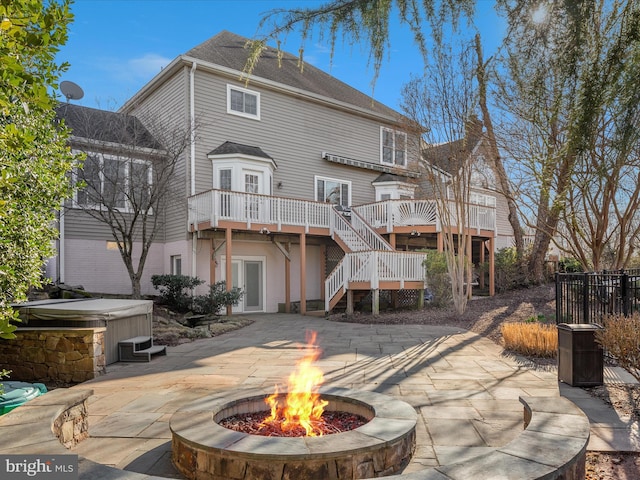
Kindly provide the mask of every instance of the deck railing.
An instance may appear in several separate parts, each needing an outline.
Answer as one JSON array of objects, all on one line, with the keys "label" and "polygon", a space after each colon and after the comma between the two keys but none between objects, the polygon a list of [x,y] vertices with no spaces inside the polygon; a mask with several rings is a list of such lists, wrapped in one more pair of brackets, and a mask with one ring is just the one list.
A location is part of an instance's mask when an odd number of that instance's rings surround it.
[{"label": "deck railing", "polygon": [[363,251],[367,251],[372,249],[371,245],[356,231],[348,220],[344,216],[334,209],[332,210],[331,218],[331,232],[332,238],[335,234],[351,252]]},{"label": "deck railing", "polygon": [[[201,223],[209,222],[212,227],[217,227],[219,219],[246,223],[249,228],[254,223],[274,225],[277,230],[283,225],[330,228],[333,204],[282,197],[214,189],[189,197],[189,206],[188,221],[196,230]],[[383,228],[387,232],[392,232],[397,226],[434,225],[437,231],[441,231],[442,216],[438,214],[437,202],[433,200],[387,200],[379,202],[353,207],[352,211],[357,214],[352,218],[353,226],[374,249],[386,250],[390,248],[373,229]],[[469,228],[481,230],[496,230],[496,212],[494,207],[474,204],[469,204],[467,211]],[[456,224],[455,209],[452,202],[451,214],[451,222]]]},{"label": "deck railing", "polygon": [[[403,226],[433,225],[440,232],[444,218],[450,217],[450,223],[457,224],[456,217],[455,202],[450,202],[450,208],[447,216],[443,216],[438,213],[438,206],[436,200],[388,200],[359,206],[353,208],[366,222],[375,228],[383,228],[388,232],[392,232],[394,227]],[[479,230],[487,230],[496,231],[496,211],[494,207],[474,204],[467,205],[468,227]]]},{"label": "deck railing", "polygon": [[275,225],[278,230],[283,225],[326,228],[330,227],[331,204],[290,198],[223,190],[210,190],[193,196],[189,198],[188,224],[197,229],[200,223],[209,222],[212,227],[218,226],[219,219],[246,223],[249,228],[254,223]]}]

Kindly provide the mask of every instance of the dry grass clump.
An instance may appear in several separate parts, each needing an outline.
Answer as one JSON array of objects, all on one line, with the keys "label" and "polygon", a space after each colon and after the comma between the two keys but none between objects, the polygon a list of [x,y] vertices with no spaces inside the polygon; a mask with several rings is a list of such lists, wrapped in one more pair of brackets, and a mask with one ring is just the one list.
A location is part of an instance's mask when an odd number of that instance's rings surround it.
[{"label": "dry grass clump", "polygon": [[533,322],[512,322],[501,325],[501,331],[504,343],[506,349],[523,355],[541,357],[556,357],[558,346],[558,340],[557,329],[555,325]]},{"label": "dry grass clump", "polygon": [[619,365],[628,371],[636,378],[640,381],[640,315],[636,312],[629,316],[615,315],[608,316],[603,319],[603,329],[596,331],[595,337],[597,342],[601,344],[608,353],[615,358]]}]

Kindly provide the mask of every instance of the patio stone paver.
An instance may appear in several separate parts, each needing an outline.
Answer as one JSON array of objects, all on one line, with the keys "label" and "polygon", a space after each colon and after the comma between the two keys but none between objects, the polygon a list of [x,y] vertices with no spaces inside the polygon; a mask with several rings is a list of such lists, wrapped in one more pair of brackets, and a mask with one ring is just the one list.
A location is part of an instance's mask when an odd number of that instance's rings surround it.
[{"label": "patio stone paver", "polygon": [[[448,418],[439,419],[435,418],[426,419],[426,425],[434,445],[451,446],[477,447],[488,446],[484,441],[476,429],[471,419],[465,418],[458,418],[454,419]],[[515,436],[514,434],[506,443]]]},{"label": "patio stone paver", "polygon": [[490,452],[493,449],[489,447],[478,447],[468,448],[460,446],[445,446],[435,445],[434,449],[436,456],[439,465],[444,465],[465,460],[471,458]]},{"label": "patio stone paver", "polygon": [[[166,356],[155,358],[150,363],[116,364],[107,367],[107,374],[78,386],[95,390],[89,404],[91,437],[74,448],[75,452],[97,462],[152,475],[179,478],[170,461],[168,423],[172,414],[184,405],[209,398],[213,393],[286,384],[287,377],[294,369],[308,330],[315,330],[323,353],[317,364],[323,370],[327,385],[388,394],[401,399],[413,406],[419,414],[416,430],[417,448],[407,472],[460,460],[466,455],[484,454],[493,447],[505,445],[522,431],[522,405],[517,398],[521,395],[554,396],[575,392],[577,402],[589,400],[579,396],[581,390],[558,384],[556,370],[531,371],[522,359],[504,353],[501,348],[489,340],[457,328],[414,325],[368,325],[332,322],[321,318],[288,314],[259,314],[252,325],[220,336],[168,348]],[[594,439],[615,448],[631,430],[612,430],[606,422],[621,421],[608,415],[601,404],[594,404],[592,414],[605,422]]]},{"label": "patio stone paver", "polygon": [[119,411],[101,419],[98,423],[90,425],[90,433],[91,437],[105,437],[132,438],[136,437],[144,430],[159,419],[163,415],[160,413],[142,413],[138,412],[134,413],[121,412]]}]

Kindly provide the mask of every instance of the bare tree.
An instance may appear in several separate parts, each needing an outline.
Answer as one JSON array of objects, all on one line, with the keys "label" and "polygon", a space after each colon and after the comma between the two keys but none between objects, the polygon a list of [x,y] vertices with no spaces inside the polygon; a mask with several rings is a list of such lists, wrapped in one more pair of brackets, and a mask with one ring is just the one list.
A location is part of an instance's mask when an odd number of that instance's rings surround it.
[{"label": "bare tree", "polygon": [[535,233],[528,269],[534,281],[545,281],[544,261],[549,247],[575,186],[575,173],[594,145],[600,127],[599,122],[608,111],[620,112],[617,142],[630,142],[629,130],[635,128],[640,86],[637,81],[640,34],[640,7],[638,2],[611,1],[548,3],[534,15],[539,2],[525,1],[500,1],[510,22],[509,33],[505,40],[505,79],[501,93],[505,116],[510,123],[503,146],[513,159],[511,174],[523,199],[520,204],[525,210],[522,217],[533,219],[528,224]]},{"label": "bare tree", "polygon": [[562,248],[581,262],[583,268],[598,271],[604,269],[618,269],[625,268],[632,258],[640,236],[640,136],[636,129],[629,133],[634,137],[622,142],[615,141],[618,122],[612,112],[607,112],[600,122],[600,130],[591,148],[582,155],[574,170],[574,187],[569,191],[567,204],[560,221],[558,235],[563,239]]},{"label": "bare tree", "polygon": [[484,60],[481,38],[478,32],[474,39],[474,48],[476,55],[476,65],[475,74],[478,85],[478,105],[482,114],[482,122],[486,129],[485,137],[489,146],[489,155],[492,167],[494,171],[500,193],[506,198],[508,210],[508,219],[513,230],[515,247],[519,259],[524,258],[524,239],[516,202],[516,198],[512,191],[511,181],[505,167],[500,151],[496,134],[493,123],[493,115],[488,103],[488,89],[491,81],[488,71],[488,65],[491,60]]},{"label": "bare tree", "polygon": [[58,114],[73,131],[72,147],[87,154],[83,167],[75,172],[75,179],[80,186],[73,206],[82,209],[86,214],[107,226],[117,245],[131,282],[132,298],[140,298],[141,292],[140,283],[149,251],[163,225],[165,210],[172,199],[176,198],[177,187],[174,174],[184,151],[190,143],[190,132],[179,129],[167,119],[149,116],[139,118],[129,115],[62,104],[58,109]]},{"label": "bare tree", "polygon": [[472,121],[475,98],[472,82],[472,66],[468,48],[455,52],[451,45],[442,42],[434,54],[434,60],[428,67],[424,77],[412,79],[403,89],[402,109],[412,124],[422,126],[421,138],[424,143],[422,149],[425,162],[423,172],[425,193],[435,200],[442,226],[444,248],[451,284],[454,307],[459,314],[465,311],[472,281],[472,266],[471,235],[469,227],[472,177],[475,173],[473,164],[470,160],[470,152],[480,137],[482,125]]}]

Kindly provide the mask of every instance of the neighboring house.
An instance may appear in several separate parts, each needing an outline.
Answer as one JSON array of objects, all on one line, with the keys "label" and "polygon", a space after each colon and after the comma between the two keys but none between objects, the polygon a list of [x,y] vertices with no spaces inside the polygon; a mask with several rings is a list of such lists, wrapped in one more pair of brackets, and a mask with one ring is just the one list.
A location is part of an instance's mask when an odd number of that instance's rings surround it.
[{"label": "neighboring house", "polygon": [[[420,182],[420,189],[422,197],[429,198],[442,192],[447,192],[447,198],[451,199],[452,195],[446,184],[461,173],[462,169],[469,172],[468,212],[470,228],[475,229],[472,241],[473,262],[476,266],[487,261],[489,252],[513,246],[513,230],[509,221],[507,199],[499,190],[493,169],[486,159],[490,156],[488,142],[484,133],[482,122],[474,117],[467,121],[464,137],[456,140],[435,145],[425,145],[422,151],[422,158],[425,169],[433,168],[437,175],[422,175]],[[444,183],[435,189],[431,182],[438,177]]]},{"label": "neighboring house", "polygon": [[[414,298],[422,298],[425,274],[422,262],[425,256],[416,249],[439,247],[442,233],[432,199],[420,198],[420,151],[411,147],[420,143],[401,127],[406,122],[400,114],[309,64],[300,69],[297,57],[268,48],[249,77],[243,75],[247,54],[245,38],[224,31],[172,61],[121,108],[121,114],[158,116],[180,127],[194,126],[190,148],[175,172],[175,183],[182,191],[166,212],[162,239],[157,246],[162,272],[196,276],[210,284],[231,278],[231,285],[241,287],[246,293],[233,312],[260,312],[291,311],[295,303],[303,314],[308,300],[321,300],[329,311],[344,297],[350,310],[359,296],[370,292],[374,311],[381,291],[414,291]],[[482,224],[473,225],[490,263],[490,294],[493,287],[493,256],[497,231],[495,202],[482,206],[487,211]],[[75,225],[74,236],[82,236],[82,225]],[[147,277],[158,271],[151,267]]]}]

